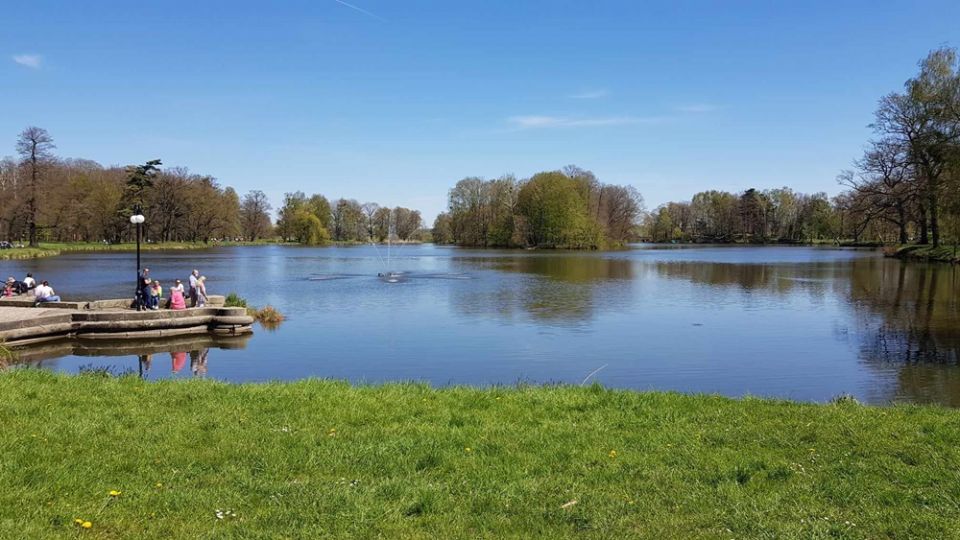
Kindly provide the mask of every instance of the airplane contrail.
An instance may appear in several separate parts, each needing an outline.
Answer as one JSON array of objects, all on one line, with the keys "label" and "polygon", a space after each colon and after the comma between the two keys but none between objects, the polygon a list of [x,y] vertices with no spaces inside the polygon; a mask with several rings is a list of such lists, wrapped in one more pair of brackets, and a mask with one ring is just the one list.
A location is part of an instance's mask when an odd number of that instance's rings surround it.
[{"label": "airplane contrail", "polygon": [[347,7],[383,22],[387,22],[386,20],[379,16],[366,10],[342,0],[333,0],[336,2]]}]

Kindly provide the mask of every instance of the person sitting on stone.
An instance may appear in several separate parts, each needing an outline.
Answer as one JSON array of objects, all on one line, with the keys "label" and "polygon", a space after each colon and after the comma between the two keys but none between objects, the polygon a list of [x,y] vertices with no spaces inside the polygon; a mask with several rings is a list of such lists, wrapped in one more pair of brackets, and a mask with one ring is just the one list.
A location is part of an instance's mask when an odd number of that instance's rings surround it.
[{"label": "person sitting on stone", "polygon": [[17,282],[14,277],[9,277],[5,284],[3,291],[3,297],[12,297],[14,294],[14,288]]},{"label": "person sitting on stone", "polygon": [[11,291],[11,295],[19,295],[27,293],[30,289],[25,282],[17,281],[14,277],[10,276],[5,283],[10,286]]},{"label": "person sitting on stone", "polygon": [[56,295],[48,281],[44,280],[39,286],[35,287],[34,292],[36,300],[36,304],[38,305],[42,303],[56,302],[60,302],[61,300],[60,296]]},{"label": "person sitting on stone", "polygon": [[25,289],[21,292],[24,293],[35,288],[36,286],[36,282],[32,274],[33,273],[27,273],[22,283]]}]

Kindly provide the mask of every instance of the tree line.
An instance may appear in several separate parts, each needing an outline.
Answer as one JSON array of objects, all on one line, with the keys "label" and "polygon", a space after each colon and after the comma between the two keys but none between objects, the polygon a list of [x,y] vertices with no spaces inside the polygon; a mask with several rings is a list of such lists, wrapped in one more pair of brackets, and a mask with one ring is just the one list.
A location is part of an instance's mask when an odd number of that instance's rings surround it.
[{"label": "tree line", "polygon": [[194,174],[182,167],[161,169],[159,159],[140,166],[104,166],[94,161],[83,159],[58,158],[53,152],[55,148],[53,137],[43,128],[28,127],[18,137],[16,147],[19,159],[10,157],[0,160],[0,238],[22,241],[36,247],[40,241],[73,242],[123,242],[133,240],[135,232],[128,220],[137,205],[145,216],[144,237],[150,241],[207,241],[226,238],[264,236],[270,233],[269,205],[261,192],[251,192],[241,199],[232,187],[223,187],[211,176]]},{"label": "tree line", "polygon": [[808,242],[840,236],[841,218],[835,211],[834,202],[824,193],[802,194],[785,187],[761,191],[752,188],[738,194],[713,190],[696,193],[690,201],[666,203],[644,218],[641,234],[645,239],[656,242],[669,242],[674,241],[715,243],[738,242]]},{"label": "tree line", "polygon": [[223,186],[212,176],[195,174],[182,167],[163,167],[159,159],[141,165],[105,167],[91,160],[56,157],[53,137],[43,128],[28,127],[19,136],[16,143],[18,158],[8,157],[0,160],[0,239],[21,241],[35,247],[41,242],[102,242],[117,243],[133,241],[136,233],[129,220],[135,209],[144,214],[143,234],[146,241],[169,242],[206,242],[224,240],[254,241],[277,238],[315,245],[331,241],[354,242],[395,238],[405,241],[421,239],[422,218],[419,211],[401,207],[391,209],[374,203],[361,204],[351,199],[339,199],[332,204],[322,195],[305,196],[302,192],[286,194],[276,227],[271,216],[272,206],[264,191],[253,190],[240,197],[233,188]]},{"label": "tree line", "polygon": [[872,125],[874,135],[862,157],[855,162],[855,169],[842,172],[839,180],[849,188],[849,210],[860,227],[878,220],[894,230],[899,243],[914,241],[939,247],[946,237],[955,244],[960,238],[960,65],[956,48],[943,47],[933,51],[919,63],[919,74],[905,82],[903,91],[891,93],[881,98]]},{"label": "tree line", "polygon": [[448,210],[437,217],[432,230],[434,242],[474,247],[539,247],[591,249],[622,245],[628,241],[639,218],[644,212],[643,197],[631,186],[605,184],[599,181],[593,173],[575,166],[569,166],[559,171],[540,172],[527,179],[519,180],[510,175],[491,180],[475,177],[464,178],[449,191]]},{"label": "tree line", "polygon": [[308,197],[300,191],[285,194],[283,205],[279,211],[276,232],[283,239],[309,245],[320,245],[331,241],[361,243],[373,241],[382,242],[393,239],[404,241],[422,240],[422,217],[419,211],[402,207],[390,208],[372,202],[360,203],[353,199],[340,198],[332,203],[323,195],[315,194]]},{"label": "tree line", "polygon": [[905,82],[903,91],[891,93],[881,98],[871,127],[874,135],[862,156],[854,162],[854,168],[840,173],[838,180],[847,189],[831,199],[825,193],[801,194],[786,188],[762,191],[750,189],[738,194],[716,191],[698,192],[690,201],[666,203],[644,218],[641,236],[654,241],[733,242],[766,242],[770,241],[807,242],[827,239],[860,243],[916,243],[938,246],[945,240],[956,244],[960,238],[960,65],[956,49],[941,48],[933,51],[919,63],[919,74]]}]

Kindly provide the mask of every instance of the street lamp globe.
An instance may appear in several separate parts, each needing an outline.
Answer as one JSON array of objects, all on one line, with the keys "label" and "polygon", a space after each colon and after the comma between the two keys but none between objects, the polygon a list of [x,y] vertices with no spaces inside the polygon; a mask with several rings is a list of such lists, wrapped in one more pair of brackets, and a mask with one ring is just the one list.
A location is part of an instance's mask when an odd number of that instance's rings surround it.
[{"label": "street lamp globe", "polygon": [[133,224],[143,224],[145,220],[144,216],[141,214],[135,214],[130,216],[130,222]]}]

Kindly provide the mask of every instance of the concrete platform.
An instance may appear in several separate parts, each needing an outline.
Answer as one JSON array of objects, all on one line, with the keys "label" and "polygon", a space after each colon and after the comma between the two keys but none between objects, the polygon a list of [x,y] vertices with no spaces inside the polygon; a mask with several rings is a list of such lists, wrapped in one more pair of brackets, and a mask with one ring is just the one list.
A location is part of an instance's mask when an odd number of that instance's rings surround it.
[{"label": "concrete platform", "polygon": [[210,297],[210,302],[206,307],[175,310],[137,311],[129,308],[130,300],[105,300],[86,302],[63,302],[43,304],[38,308],[27,298],[0,299],[0,340],[8,346],[18,347],[64,339],[95,340],[150,339],[197,334],[238,335],[252,332],[253,318],[249,316],[244,308],[223,308],[224,297]]}]

